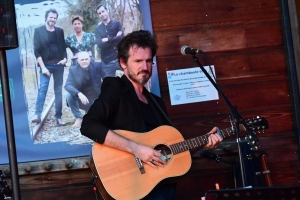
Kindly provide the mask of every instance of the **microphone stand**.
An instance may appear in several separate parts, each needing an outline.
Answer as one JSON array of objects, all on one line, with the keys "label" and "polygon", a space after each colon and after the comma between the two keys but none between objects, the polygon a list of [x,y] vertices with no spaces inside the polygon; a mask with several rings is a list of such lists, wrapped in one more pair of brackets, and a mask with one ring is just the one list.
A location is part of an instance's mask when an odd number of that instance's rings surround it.
[{"label": "microphone stand", "polygon": [[11,172],[11,176],[13,195],[13,199],[18,200],[22,199],[21,198],[20,193],[20,188],[18,176],[17,153],[15,143],[14,129],[11,105],[11,101],[9,87],[8,70],[6,58],[6,54],[5,50],[0,49],[0,71],[3,96],[4,109],[7,138],[7,143],[9,156],[9,160]]},{"label": "microphone stand", "polygon": [[258,138],[257,137],[249,127],[244,120],[240,114],[237,110],[236,106],[233,106],[228,99],[208,73],[205,69],[201,64],[195,54],[197,53],[191,53],[192,56],[194,60],[195,61],[206,76],[222,97],[224,100],[231,114],[232,121],[233,125],[233,131],[234,131],[236,135],[236,140],[238,145],[238,149],[240,164],[241,172],[242,184],[244,188],[246,186],[245,175],[245,171],[243,159],[241,151],[241,146],[240,144],[241,140],[239,136],[239,123],[243,124],[247,131],[248,132],[250,133],[251,137],[251,138],[254,142],[258,142]]}]

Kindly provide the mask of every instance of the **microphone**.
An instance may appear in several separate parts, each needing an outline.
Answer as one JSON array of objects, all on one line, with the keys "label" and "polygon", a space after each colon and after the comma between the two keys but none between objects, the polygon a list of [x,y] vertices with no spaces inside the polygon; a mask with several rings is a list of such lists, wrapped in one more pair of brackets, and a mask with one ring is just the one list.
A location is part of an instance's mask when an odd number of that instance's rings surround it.
[{"label": "microphone", "polygon": [[198,49],[194,49],[189,47],[185,45],[181,47],[181,52],[183,55],[192,54],[192,55],[195,54],[199,54],[203,53],[203,51]]}]

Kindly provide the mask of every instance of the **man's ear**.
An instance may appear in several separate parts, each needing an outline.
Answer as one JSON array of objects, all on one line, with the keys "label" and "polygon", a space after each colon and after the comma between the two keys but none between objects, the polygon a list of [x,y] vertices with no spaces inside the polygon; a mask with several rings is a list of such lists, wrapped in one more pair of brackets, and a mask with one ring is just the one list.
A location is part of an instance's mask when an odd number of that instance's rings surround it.
[{"label": "man's ear", "polygon": [[126,64],[124,60],[125,59],[120,59],[120,65],[123,70],[126,69]]}]

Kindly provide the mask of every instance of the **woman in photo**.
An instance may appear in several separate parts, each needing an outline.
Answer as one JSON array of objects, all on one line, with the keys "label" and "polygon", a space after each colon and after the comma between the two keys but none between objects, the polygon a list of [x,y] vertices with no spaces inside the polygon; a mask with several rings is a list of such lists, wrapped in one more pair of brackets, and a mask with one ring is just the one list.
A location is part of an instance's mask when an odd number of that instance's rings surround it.
[{"label": "woman in photo", "polygon": [[92,51],[94,47],[95,43],[95,37],[94,33],[88,33],[83,31],[83,19],[82,17],[78,15],[74,15],[73,17],[72,15],[72,23],[75,33],[70,35],[65,39],[66,47],[70,48],[73,54],[72,59],[71,66],[73,66],[77,64],[77,56],[78,52],[80,52],[84,51],[88,52],[90,56],[92,61],[94,60],[93,58]]}]

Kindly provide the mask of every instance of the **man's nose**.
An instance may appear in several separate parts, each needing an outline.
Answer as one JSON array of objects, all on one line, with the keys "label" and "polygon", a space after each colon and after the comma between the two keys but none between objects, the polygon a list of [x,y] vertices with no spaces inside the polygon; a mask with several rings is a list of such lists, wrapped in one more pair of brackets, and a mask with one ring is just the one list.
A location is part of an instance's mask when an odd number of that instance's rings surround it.
[{"label": "man's nose", "polygon": [[142,69],[147,69],[147,62],[145,61],[143,62],[142,63]]}]

